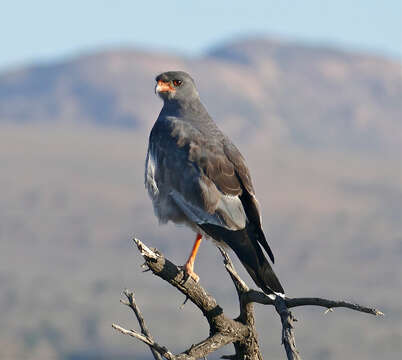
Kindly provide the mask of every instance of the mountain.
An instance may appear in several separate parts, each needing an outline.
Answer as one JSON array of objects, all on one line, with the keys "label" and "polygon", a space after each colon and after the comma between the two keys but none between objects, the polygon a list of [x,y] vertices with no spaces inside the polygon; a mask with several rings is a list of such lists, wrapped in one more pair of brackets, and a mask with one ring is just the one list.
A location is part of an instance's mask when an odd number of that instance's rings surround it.
[{"label": "mountain", "polygon": [[[110,323],[136,328],[135,318],[118,302],[123,288],[132,288],[154,337],[175,352],[204,339],[209,329],[191,303],[178,310],[184,299],[170,287],[139,268],[142,262],[130,240],[133,234],[149,245],[157,247],[178,264],[183,263],[192,245],[194,235],[187,229],[171,225],[158,226],[143,184],[144,164],[148,133],[161,107],[161,102],[154,94],[154,75],[169,69],[185,69],[193,75],[205,104],[222,129],[233,138],[248,162],[261,206],[264,226],[276,260],[275,269],[289,296],[317,296],[355,301],[380,308],[387,315],[380,319],[343,310],[324,316],[320,309],[296,309],[296,335],[302,356],[312,359],[395,359],[402,351],[402,310],[400,305],[402,257],[402,85],[401,64],[378,56],[260,38],[252,38],[219,45],[197,58],[129,49],[119,49],[87,54],[60,62],[25,67],[0,73],[0,253],[0,358],[46,360],[149,358],[148,349],[114,332]],[[238,316],[235,290],[223,267],[220,255],[213,243],[208,241],[202,244],[196,267],[202,283],[232,317]],[[262,349],[267,358],[283,358],[278,317],[270,308],[256,305],[257,323]],[[253,284],[237,261],[237,269],[247,283]],[[232,352],[226,349],[220,355]]]},{"label": "mountain", "polygon": [[165,54],[148,53],[127,49],[108,51],[82,56],[67,62],[23,68],[0,76],[0,121],[15,123],[89,124],[132,128],[145,133],[152,121],[159,105],[158,100],[150,96],[156,74],[169,69],[182,69],[190,71],[196,80],[203,99],[219,123],[228,125],[232,133],[241,141],[246,127],[253,132],[264,131],[281,140],[307,147],[339,147],[364,151],[391,152],[401,149],[402,137],[402,123],[399,118],[402,111],[402,77],[401,64],[384,58],[317,47],[308,47],[297,44],[276,42],[265,39],[249,39],[214,48],[202,58],[180,58]]}]

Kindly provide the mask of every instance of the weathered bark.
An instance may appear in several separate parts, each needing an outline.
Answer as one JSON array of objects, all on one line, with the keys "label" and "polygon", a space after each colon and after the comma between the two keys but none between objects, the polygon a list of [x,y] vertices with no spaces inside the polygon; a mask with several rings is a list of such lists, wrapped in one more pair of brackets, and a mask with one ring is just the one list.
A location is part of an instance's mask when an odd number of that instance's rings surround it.
[{"label": "weathered bark", "polygon": [[133,239],[145,261],[144,265],[155,274],[175,287],[186,296],[186,300],[193,302],[200,310],[208,322],[210,329],[209,337],[179,354],[172,354],[166,347],[162,346],[154,341],[147,327],[132,293],[125,291],[124,293],[128,300],[120,300],[126,305],[130,307],[134,312],[140,325],[142,334],[135,331],[125,329],[115,324],[112,325],[115,329],[127,335],[137,338],[149,346],[155,359],[159,360],[163,357],[169,360],[193,360],[203,358],[227,344],[234,343],[235,355],[227,355],[222,358],[237,360],[262,360],[255,323],[253,303],[268,305],[273,305],[281,319],[282,325],[282,341],[288,359],[301,360],[300,356],[296,348],[293,324],[294,318],[288,308],[309,305],[326,307],[329,311],[336,307],[343,307],[375,315],[384,315],[379,310],[343,301],[336,301],[318,298],[281,298],[265,294],[259,291],[250,290],[243,280],[238,275],[229,257],[223,248],[219,248],[222,254],[225,266],[236,288],[239,300],[240,314],[236,319],[228,318],[215,299],[202,287],[184,272],[182,268],[174,264],[164,257],[158,250],[149,248],[138,239]]}]

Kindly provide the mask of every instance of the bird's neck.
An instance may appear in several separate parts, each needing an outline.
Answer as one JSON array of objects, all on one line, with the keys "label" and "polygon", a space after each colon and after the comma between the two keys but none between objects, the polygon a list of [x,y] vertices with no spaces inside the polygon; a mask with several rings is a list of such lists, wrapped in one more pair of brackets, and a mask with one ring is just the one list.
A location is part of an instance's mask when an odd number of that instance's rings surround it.
[{"label": "bird's neck", "polygon": [[169,100],[164,102],[163,111],[167,114],[174,116],[179,116],[184,114],[188,115],[195,114],[204,114],[208,113],[198,97],[193,99],[187,99],[183,101],[179,99],[175,99]]}]

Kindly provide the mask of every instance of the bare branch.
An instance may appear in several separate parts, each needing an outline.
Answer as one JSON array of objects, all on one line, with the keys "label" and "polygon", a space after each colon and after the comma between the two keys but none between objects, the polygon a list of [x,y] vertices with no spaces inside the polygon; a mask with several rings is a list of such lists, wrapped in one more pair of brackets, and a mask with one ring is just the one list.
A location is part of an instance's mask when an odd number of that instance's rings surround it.
[{"label": "bare branch", "polygon": [[[149,248],[138,239],[133,239],[137,246],[147,265],[152,271],[156,275],[168,282],[180,291],[202,311],[210,326],[210,332],[211,336],[206,340],[179,355],[187,354],[192,356],[197,349],[196,357],[201,357],[205,356],[218,348],[230,343],[242,341],[248,337],[256,335],[256,332],[250,330],[248,324],[228,318],[223,313],[223,309],[219,306],[214,298],[206,292],[204,288],[185,273],[182,268],[177,266],[168,260],[158,251]],[[248,344],[257,344],[257,339],[253,342],[248,340]],[[240,282],[244,282],[239,278]],[[251,309],[253,304],[250,304]]]},{"label": "bare branch", "polygon": [[[134,294],[133,292],[129,292],[126,288],[123,293],[127,297],[128,301],[128,302],[121,300],[121,302],[131,308],[135,314],[141,329],[141,333],[151,340],[153,340],[151,335],[145,323],[145,321],[138,306],[135,301]],[[151,346],[149,346],[155,360],[161,360],[161,355]]]},{"label": "bare branch", "polygon": [[297,350],[295,340],[293,324],[293,321],[296,320],[286,306],[285,300],[278,295],[275,300],[275,308],[281,319],[282,325],[282,344],[284,345],[288,360],[302,360]]},{"label": "bare branch", "polygon": [[288,308],[291,308],[299,306],[306,306],[308,305],[324,307],[328,309],[332,309],[337,307],[346,308],[357,311],[370,314],[377,316],[382,316],[385,314],[378,309],[366,307],[361,305],[349,302],[343,301],[330,300],[321,298],[314,298],[286,298],[286,304]]},{"label": "bare branch", "polygon": [[243,295],[247,293],[250,290],[246,283],[241,279],[237,272],[231,259],[223,247],[217,246],[223,256],[225,267],[229,274],[236,288],[239,299],[240,311],[240,315],[236,320],[248,326],[250,332],[249,341],[238,342],[234,344],[236,352],[234,356],[240,359],[249,357],[262,360],[262,356],[259,348],[257,332],[255,326],[254,308],[253,303],[244,301]]},{"label": "bare branch", "polygon": [[[301,306],[317,306],[324,307],[328,309],[332,309],[338,307],[346,308],[357,311],[374,315],[379,316],[385,315],[379,310],[374,308],[365,307],[361,305],[349,302],[332,300],[321,298],[314,297],[296,298],[290,298],[286,297],[284,300],[287,308],[291,308]],[[260,291],[250,290],[244,296],[246,302],[253,302],[266,305],[275,305],[275,301],[266,294]]]},{"label": "bare branch", "polygon": [[191,348],[180,355],[187,354],[191,357],[197,359],[202,358],[226,345],[242,338],[243,337],[236,336],[236,334],[232,334],[216,333],[200,343],[192,346]]},{"label": "bare branch", "polygon": [[282,326],[282,342],[285,348],[288,360],[301,360],[300,356],[296,348],[293,324],[296,320],[288,309],[299,306],[319,306],[324,307],[331,311],[336,307],[342,307],[374,315],[384,315],[379,310],[344,301],[337,301],[319,298],[283,298],[250,289],[237,273],[233,263],[224,248],[218,247],[224,259],[225,266],[236,288],[240,305],[240,316],[233,320],[224,315],[223,310],[212,296],[208,294],[202,286],[186,274],[184,270],[166,259],[158,250],[149,248],[138,239],[133,239],[146,262],[143,266],[175,287],[200,309],[210,325],[210,336],[202,342],[192,346],[187,350],[179,354],[175,355],[154,341],[136,304],[133,293],[124,291],[128,301],[121,301],[133,310],[141,327],[142,335],[133,330],[127,330],[113,323],[113,328],[127,335],[137,338],[149,346],[156,360],[161,360],[161,356],[168,360],[193,360],[202,358],[229,343],[233,343],[235,348],[235,354],[223,356],[223,358],[237,360],[243,359],[252,360],[263,360],[259,348],[254,315],[253,303],[268,305],[273,305],[281,318]]},{"label": "bare branch", "polygon": [[168,282],[180,291],[201,310],[203,314],[206,318],[210,326],[213,333],[220,331],[221,329],[225,329],[230,325],[239,332],[246,333],[248,329],[240,323],[226,317],[223,313],[223,309],[218,305],[216,300],[210,295],[206,291],[202,286],[185,273],[183,269],[174,264],[167,259],[158,250],[152,250],[136,238],[133,239],[146,262],[146,263],[153,273]]},{"label": "bare branch", "polygon": [[240,277],[235,269],[234,264],[225,250],[222,246],[218,246],[218,248],[223,256],[224,262],[225,267],[232,279],[234,283],[239,296],[244,293],[248,291],[249,291],[249,287],[246,284]]},{"label": "bare branch", "polygon": [[169,351],[168,351],[166,347],[161,346],[158,344],[153,340],[148,337],[141,334],[133,330],[128,330],[116,324],[112,324],[112,327],[123,334],[131,336],[140,340],[151,347],[159,353],[166,359],[169,360],[173,360],[177,358]]}]

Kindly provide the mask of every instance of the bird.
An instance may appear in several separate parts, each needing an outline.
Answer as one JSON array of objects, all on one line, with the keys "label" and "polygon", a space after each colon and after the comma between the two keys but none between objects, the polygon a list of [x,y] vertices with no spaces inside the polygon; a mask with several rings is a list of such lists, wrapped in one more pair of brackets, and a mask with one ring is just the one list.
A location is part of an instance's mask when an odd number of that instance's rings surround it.
[{"label": "bird", "polygon": [[185,71],[168,71],[156,76],[155,92],[163,101],[163,106],[149,136],[148,147],[145,163],[145,186],[152,201],[155,214],[161,224],[169,222],[187,225],[197,234],[191,253],[184,266],[184,271],[198,283],[199,277],[194,271],[194,263],[202,238],[210,238],[218,244],[232,249],[257,286],[267,294],[284,295],[284,290],[263,251],[274,264],[274,256],[268,244],[262,228],[260,212],[249,170],[241,153],[228,137],[220,130],[202,103],[193,78]]}]

